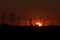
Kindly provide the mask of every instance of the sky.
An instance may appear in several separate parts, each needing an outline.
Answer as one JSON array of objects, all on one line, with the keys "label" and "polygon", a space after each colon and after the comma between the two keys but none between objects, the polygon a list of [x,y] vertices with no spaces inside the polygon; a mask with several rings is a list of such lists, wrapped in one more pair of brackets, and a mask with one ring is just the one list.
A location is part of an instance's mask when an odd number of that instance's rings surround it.
[{"label": "sky", "polygon": [[27,18],[32,17],[38,17],[42,16],[40,17],[45,18],[53,21],[57,23],[54,24],[58,23],[56,24],[60,24],[60,0],[0,0],[0,14],[4,12],[4,14],[5,12],[7,16],[10,12],[15,12],[16,14],[17,15],[25,17],[29,17]]}]

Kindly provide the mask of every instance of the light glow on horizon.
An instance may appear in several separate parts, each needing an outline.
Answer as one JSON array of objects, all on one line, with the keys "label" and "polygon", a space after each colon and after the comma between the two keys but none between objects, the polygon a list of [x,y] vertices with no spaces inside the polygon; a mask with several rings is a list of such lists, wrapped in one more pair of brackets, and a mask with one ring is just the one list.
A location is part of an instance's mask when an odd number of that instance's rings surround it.
[{"label": "light glow on horizon", "polygon": [[38,22],[35,24],[38,26],[42,26],[42,23]]}]

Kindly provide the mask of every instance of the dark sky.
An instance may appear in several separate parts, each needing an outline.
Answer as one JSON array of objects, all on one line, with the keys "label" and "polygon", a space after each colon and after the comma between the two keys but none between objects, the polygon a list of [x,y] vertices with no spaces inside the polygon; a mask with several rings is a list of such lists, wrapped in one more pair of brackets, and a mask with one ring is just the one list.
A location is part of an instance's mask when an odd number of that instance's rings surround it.
[{"label": "dark sky", "polygon": [[42,18],[46,17],[48,19],[55,21],[60,24],[60,1],[58,0],[0,0],[0,11],[1,13],[4,12],[7,14],[12,11],[12,12],[16,12],[17,16],[19,14],[21,16],[26,17],[24,16],[29,17],[37,17],[41,16]]}]

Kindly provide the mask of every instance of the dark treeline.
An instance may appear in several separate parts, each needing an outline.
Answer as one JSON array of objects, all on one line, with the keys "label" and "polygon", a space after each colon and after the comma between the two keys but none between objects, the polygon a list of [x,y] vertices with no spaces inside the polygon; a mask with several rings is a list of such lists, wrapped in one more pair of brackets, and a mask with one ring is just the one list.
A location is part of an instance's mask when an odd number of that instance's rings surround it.
[{"label": "dark treeline", "polygon": [[5,32],[60,32],[60,26],[55,25],[43,26],[40,27],[36,26],[17,26],[5,24],[6,25],[3,24],[1,25],[0,26],[0,31]]}]

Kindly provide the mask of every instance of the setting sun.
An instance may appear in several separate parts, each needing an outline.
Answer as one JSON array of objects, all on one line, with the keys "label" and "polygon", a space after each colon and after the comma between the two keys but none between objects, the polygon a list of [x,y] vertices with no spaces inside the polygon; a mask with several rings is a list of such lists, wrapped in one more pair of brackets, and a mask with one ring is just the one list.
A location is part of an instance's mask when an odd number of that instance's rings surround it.
[{"label": "setting sun", "polygon": [[39,22],[37,22],[36,24],[37,26],[41,26],[43,25]]}]

